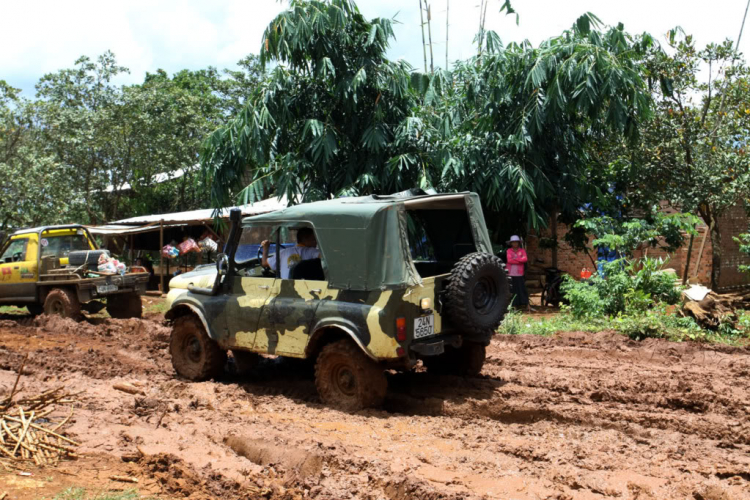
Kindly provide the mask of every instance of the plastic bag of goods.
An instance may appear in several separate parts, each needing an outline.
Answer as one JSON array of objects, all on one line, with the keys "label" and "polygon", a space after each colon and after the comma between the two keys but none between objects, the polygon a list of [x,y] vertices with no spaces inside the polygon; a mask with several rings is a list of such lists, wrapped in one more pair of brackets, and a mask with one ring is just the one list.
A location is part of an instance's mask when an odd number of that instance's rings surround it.
[{"label": "plastic bag of goods", "polygon": [[218,244],[214,240],[209,237],[207,237],[197,242],[201,250],[212,252],[216,252],[218,249]]},{"label": "plastic bag of goods", "polygon": [[106,262],[98,265],[98,271],[100,272],[113,273],[117,273],[117,267],[114,261],[108,261]]},{"label": "plastic bag of goods", "polygon": [[178,245],[180,255],[186,254],[190,252],[200,252],[200,249],[193,238],[188,238]]},{"label": "plastic bag of goods", "polygon": [[180,253],[178,249],[175,247],[171,245],[165,245],[162,249],[162,254],[165,258],[169,258],[170,259],[178,257]]}]

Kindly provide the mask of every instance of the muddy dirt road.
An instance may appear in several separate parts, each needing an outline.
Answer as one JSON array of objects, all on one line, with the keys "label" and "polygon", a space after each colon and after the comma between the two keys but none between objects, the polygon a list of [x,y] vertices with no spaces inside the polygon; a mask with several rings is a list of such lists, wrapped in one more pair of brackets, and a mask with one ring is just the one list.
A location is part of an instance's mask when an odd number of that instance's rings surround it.
[{"label": "muddy dirt road", "polygon": [[[169,331],[157,317],[144,320],[92,320],[81,323],[53,318],[21,319],[7,316],[0,320],[0,394],[8,393],[23,355],[31,353],[21,387],[30,393],[61,385],[85,391],[69,431],[82,445],[83,458],[23,477],[0,471],[0,493],[8,491],[8,500],[50,497],[70,485],[107,489],[132,487],[108,480],[113,475],[136,476],[138,492],[166,498],[383,499],[666,499],[750,499],[750,350],[647,341],[638,343],[612,333],[587,334],[563,333],[553,338],[498,336],[492,343],[482,375],[477,378],[438,377],[419,371],[389,376],[389,394],[383,410],[346,414],[324,407],[317,400],[310,367],[306,363],[268,359],[251,375],[203,383],[189,383],[176,379],[167,352]],[[134,383],[144,393],[133,395],[113,389],[115,382]]]}]

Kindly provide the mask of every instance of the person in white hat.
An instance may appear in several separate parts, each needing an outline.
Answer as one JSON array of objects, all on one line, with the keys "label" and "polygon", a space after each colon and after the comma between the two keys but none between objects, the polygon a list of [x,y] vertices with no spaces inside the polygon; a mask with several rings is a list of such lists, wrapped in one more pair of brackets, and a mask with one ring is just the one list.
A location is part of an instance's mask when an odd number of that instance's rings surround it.
[{"label": "person in white hat", "polygon": [[528,312],[534,311],[530,306],[529,297],[525,283],[525,264],[528,259],[526,252],[521,246],[521,238],[517,235],[512,235],[509,241],[510,247],[507,251],[507,257],[508,273],[511,278],[512,292],[514,295],[513,307],[519,307],[526,306]]}]

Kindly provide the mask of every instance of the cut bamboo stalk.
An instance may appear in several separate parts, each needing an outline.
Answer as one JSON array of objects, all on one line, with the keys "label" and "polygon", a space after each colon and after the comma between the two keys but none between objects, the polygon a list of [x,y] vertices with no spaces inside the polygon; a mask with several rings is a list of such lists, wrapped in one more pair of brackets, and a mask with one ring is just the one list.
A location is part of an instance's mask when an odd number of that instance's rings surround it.
[{"label": "cut bamboo stalk", "polygon": [[[56,437],[59,439],[66,441],[76,446],[80,446],[80,443],[73,440],[60,435],[53,431],[42,427],[35,424],[30,424],[30,426],[34,428]],[[13,417],[6,417],[6,419],[17,422],[18,420]]]},{"label": "cut bamboo stalk", "polygon": [[32,410],[30,419],[28,421],[24,421],[24,414],[23,409],[19,409],[21,419],[24,426],[23,430],[13,452],[15,454],[19,447],[22,443],[27,433],[32,421],[34,416],[34,412]]}]

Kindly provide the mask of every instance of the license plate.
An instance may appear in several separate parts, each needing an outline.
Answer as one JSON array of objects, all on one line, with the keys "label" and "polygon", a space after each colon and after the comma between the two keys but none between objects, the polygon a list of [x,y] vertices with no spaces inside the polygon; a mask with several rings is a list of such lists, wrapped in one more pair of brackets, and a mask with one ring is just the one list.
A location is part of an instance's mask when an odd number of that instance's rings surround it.
[{"label": "license plate", "polygon": [[434,334],[434,315],[429,315],[427,316],[422,316],[415,319],[414,324],[414,338],[417,339],[430,336]]},{"label": "license plate", "polygon": [[98,285],[97,287],[97,291],[99,294],[113,292],[118,290],[118,286],[116,285]]}]

